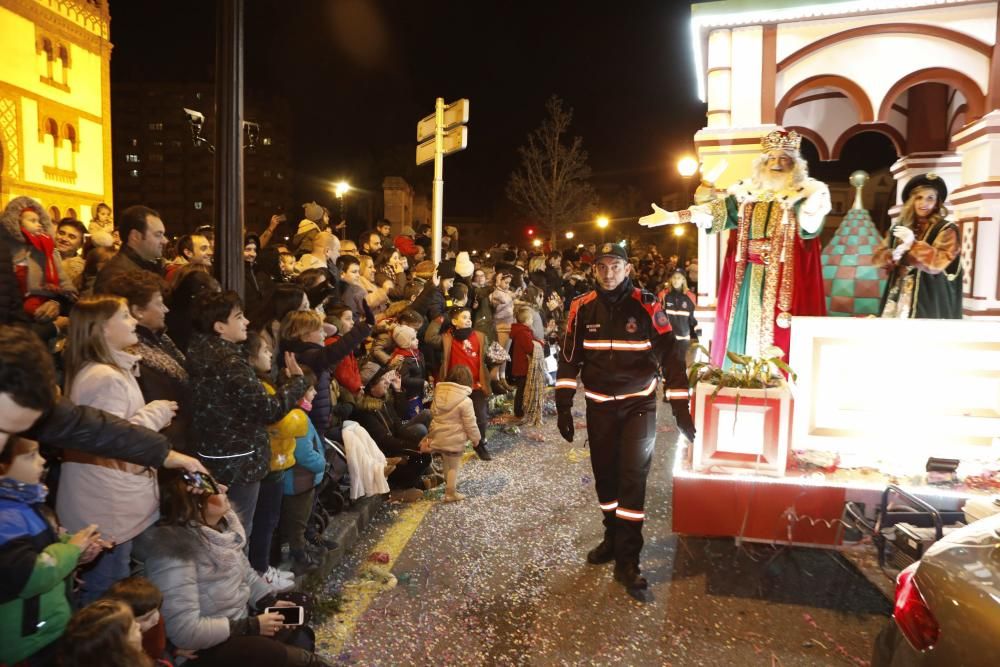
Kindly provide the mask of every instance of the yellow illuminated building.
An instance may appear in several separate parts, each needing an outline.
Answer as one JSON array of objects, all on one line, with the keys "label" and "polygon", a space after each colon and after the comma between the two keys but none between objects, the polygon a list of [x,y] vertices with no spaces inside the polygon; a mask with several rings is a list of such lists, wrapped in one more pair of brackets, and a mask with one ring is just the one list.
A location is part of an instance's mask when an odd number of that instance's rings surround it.
[{"label": "yellow illuminated building", "polygon": [[68,216],[88,222],[98,201],[112,204],[112,164],[110,110],[110,64],[109,17],[107,0],[0,0],[0,177],[0,207],[16,196],[26,195],[39,199],[55,219]]}]

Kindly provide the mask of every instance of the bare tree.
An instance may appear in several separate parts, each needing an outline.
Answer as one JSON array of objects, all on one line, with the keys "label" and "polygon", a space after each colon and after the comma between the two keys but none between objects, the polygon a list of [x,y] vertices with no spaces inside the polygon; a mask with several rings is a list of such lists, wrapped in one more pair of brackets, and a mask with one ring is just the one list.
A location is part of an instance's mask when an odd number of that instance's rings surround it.
[{"label": "bare tree", "polygon": [[567,132],[572,119],[572,109],[564,109],[562,100],[554,94],[545,105],[547,116],[540,126],[529,134],[525,145],[518,148],[521,159],[521,167],[512,173],[506,189],[507,197],[526,213],[538,219],[548,230],[552,246],[555,247],[560,230],[568,224],[586,219],[593,211],[596,201],[596,194],[589,181],[591,170],[587,163],[587,153],[583,148],[583,140],[579,135],[566,144],[563,137]]}]

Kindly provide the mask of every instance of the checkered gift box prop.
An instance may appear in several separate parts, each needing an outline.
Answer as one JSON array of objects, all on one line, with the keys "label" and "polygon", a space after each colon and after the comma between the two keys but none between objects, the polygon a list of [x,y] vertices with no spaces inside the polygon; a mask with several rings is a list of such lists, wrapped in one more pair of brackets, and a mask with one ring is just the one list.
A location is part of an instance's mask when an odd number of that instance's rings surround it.
[{"label": "checkered gift box prop", "polygon": [[879,314],[879,304],[886,282],[885,274],[872,264],[872,254],[882,239],[867,210],[853,207],[847,214],[829,243],[822,251],[823,275],[828,314],[834,316],[862,316]]}]

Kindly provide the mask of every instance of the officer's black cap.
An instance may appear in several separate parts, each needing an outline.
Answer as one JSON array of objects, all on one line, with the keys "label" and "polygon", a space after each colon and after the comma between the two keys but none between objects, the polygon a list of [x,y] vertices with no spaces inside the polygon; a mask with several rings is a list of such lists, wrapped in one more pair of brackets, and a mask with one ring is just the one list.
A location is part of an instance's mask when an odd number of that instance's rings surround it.
[{"label": "officer's black cap", "polygon": [[603,243],[597,249],[597,253],[595,257],[595,261],[606,257],[620,259],[628,263],[628,257],[624,248],[616,243]]}]

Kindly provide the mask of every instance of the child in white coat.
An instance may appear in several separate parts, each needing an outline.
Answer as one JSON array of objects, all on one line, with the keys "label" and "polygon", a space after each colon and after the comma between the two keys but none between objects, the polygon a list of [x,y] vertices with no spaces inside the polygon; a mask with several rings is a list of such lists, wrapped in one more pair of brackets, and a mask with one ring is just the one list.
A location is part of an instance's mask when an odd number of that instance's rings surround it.
[{"label": "child in white coat", "polygon": [[451,502],[462,500],[465,496],[457,491],[457,475],[467,443],[471,441],[475,447],[482,437],[477,425],[474,408],[470,395],[472,391],[473,379],[471,370],[466,365],[455,365],[449,373],[445,382],[439,382],[435,387],[433,402],[431,408],[432,420],[427,437],[432,451],[441,454],[444,465],[446,485],[444,501]]},{"label": "child in white coat", "polygon": [[[57,515],[69,531],[74,532],[96,523],[102,534],[115,541],[115,546],[103,553],[93,566],[83,573],[82,602],[91,603],[113,584],[129,575],[133,539],[159,518],[156,471],[115,459],[110,459],[67,448],[64,458],[56,504]],[[140,358],[125,351],[137,343],[136,322],[123,298],[104,295],[79,299],[72,313],[64,357],[66,392],[73,402],[100,409],[138,425],[157,431],[169,425],[177,410],[177,403],[165,400],[145,401],[137,381]]]}]

